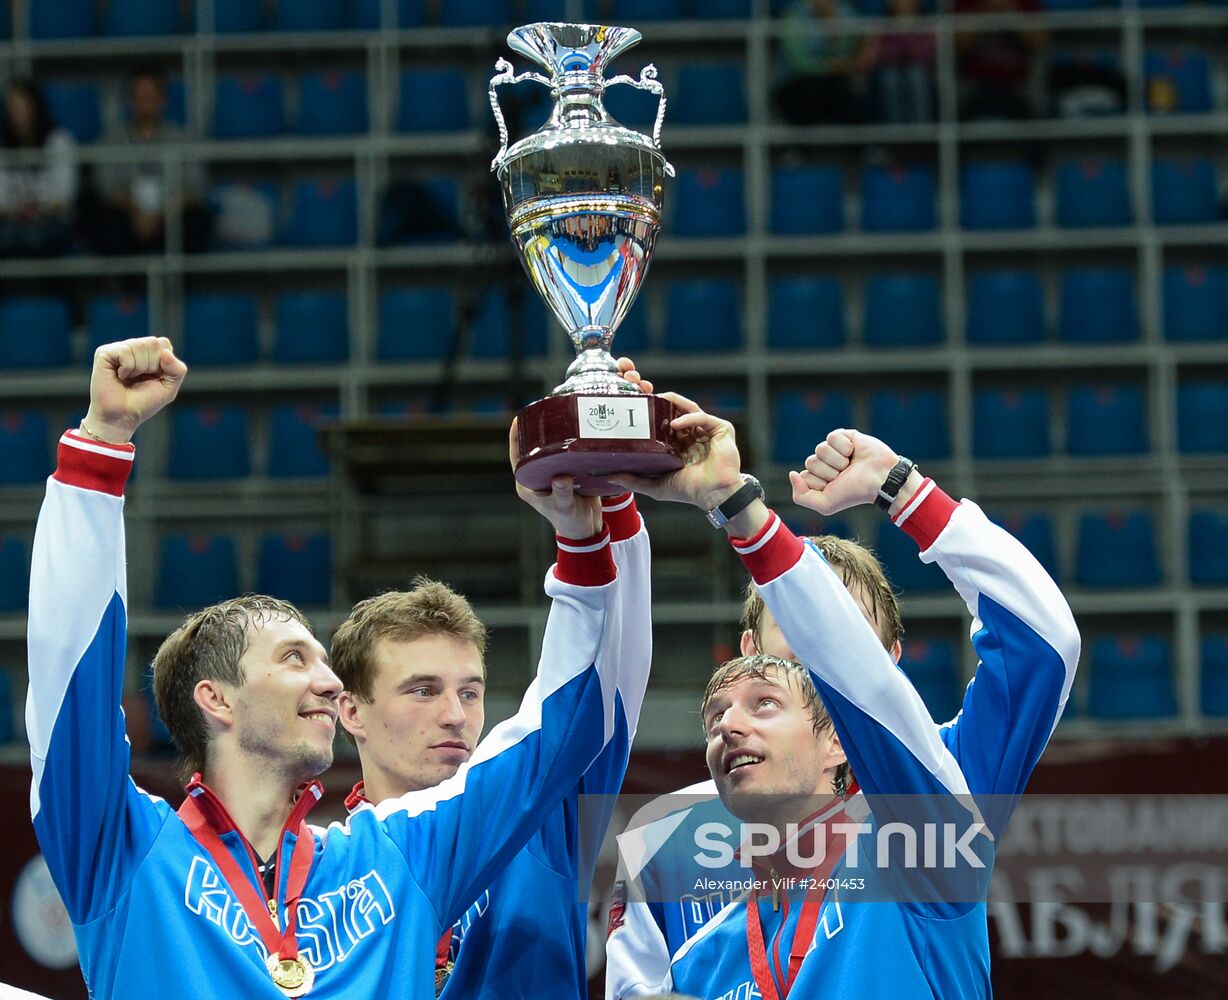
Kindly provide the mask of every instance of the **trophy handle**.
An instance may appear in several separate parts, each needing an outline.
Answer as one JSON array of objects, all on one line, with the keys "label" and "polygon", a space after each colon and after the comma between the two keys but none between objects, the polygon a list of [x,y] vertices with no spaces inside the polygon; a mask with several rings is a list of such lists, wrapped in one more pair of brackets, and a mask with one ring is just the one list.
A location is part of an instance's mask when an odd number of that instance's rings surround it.
[{"label": "trophy handle", "polygon": [[[655,147],[661,149],[660,137],[666,106],[666,99],[663,86],[657,79],[657,70],[654,64],[649,64],[641,70],[640,77],[636,79],[624,74],[609,78],[605,82],[606,87],[616,84],[626,84],[654,94],[659,100],[657,113],[654,124],[652,140]],[[664,169],[667,176],[675,176],[674,167],[666,160]]]},{"label": "trophy handle", "polygon": [[508,133],[495,88],[504,84],[513,84],[528,80],[551,87],[551,81],[543,75],[530,71],[515,76],[513,65],[507,60],[501,57],[496,62],[496,75],[491,78],[488,88],[489,101],[497,124],[500,137],[500,149],[492,161],[491,169],[496,170],[501,164],[506,154],[508,146]]}]

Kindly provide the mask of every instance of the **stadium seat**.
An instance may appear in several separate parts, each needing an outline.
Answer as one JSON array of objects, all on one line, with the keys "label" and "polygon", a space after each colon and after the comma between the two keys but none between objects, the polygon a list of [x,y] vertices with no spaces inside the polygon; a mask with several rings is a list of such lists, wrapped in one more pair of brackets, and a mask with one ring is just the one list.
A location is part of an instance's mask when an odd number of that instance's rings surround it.
[{"label": "stadium seat", "polygon": [[862,338],[865,345],[881,347],[927,346],[943,341],[943,328],[939,302],[939,286],[937,278],[930,274],[897,273],[868,276],[865,285],[864,319]]},{"label": "stadium seat", "polygon": [[242,478],[250,475],[251,465],[249,450],[250,429],[247,409],[232,405],[210,406],[181,406],[172,408],[170,446],[166,470],[168,478],[176,480],[193,480]]},{"label": "stadium seat", "polygon": [[105,33],[112,36],[151,36],[173,34],[180,32],[179,7],[177,0],[108,0]]},{"label": "stadium seat", "polygon": [[693,4],[688,12],[689,17],[705,19],[745,19],[751,16],[752,0],[701,0]]},{"label": "stadium seat", "polygon": [[744,77],[741,65],[737,63],[685,63],[678,68],[673,91],[669,95],[669,120],[676,125],[711,125],[744,123],[748,117]]},{"label": "stadium seat", "polygon": [[397,0],[397,23],[399,27],[404,28],[420,27],[426,25],[426,10],[427,0]]},{"label": "stadium seat", "polygon": [[1190,157],[1181,159],[1166,159],[1154,161],[1151,168],[1152,211],[1154,222],[1161,225],[1182,225],[1218,222],[1223,216],[1214,164],[1207,157]]},{"label": "stadium seat", "polygon": [[849,398],[842,392],[782,391],[775,394],[773,408],[772,460],[794,469],[800,469],[806,458],[813,453],[816,446],[834,428],[851,426],[851,408]]},{"label": "stadium seat", "polygon": [[1029,272],[996,271],[973,273],[968,283],[965,337],[969,344],[984,345],[1037,343],[1045,337],[1044,293],[1039,274]]},{"label": "stadium seat", "polygon": [[1190,515],[1188,525],[1188,563],[1190,582],[1200,585],[1228,585],[1228,508],[1194,510]]},{"label": "stadium seat", "polygon": [[275,307],[275,323],[273,360],[282,363],[312,363],[317,364],[346,361],[349,355],[348,303],[344,292],[319,291],[286,293],[278,298]]},{"label": "stadium seat", "polygon": [[1036,222],[1033,169],[1027,162],[970,162],[961,169],[961,225],[968,229],[1013,229],[1034,227]]},{"label": "stadium seat", "polygon": [[1090,587],[1134,587],[1153,586],[1161,583],[1161,571],[1157,551],[1154,523],[1151,514],[1142,510],[1129,511],[1114,510],[1106,512],[1086,512],[1080,516],[1077,541],[1076,576],[1078,583]]},{"label": "stadium seat", "polygon": [[465,3],[444,3],[439,5],[439,24],[446,27],[475,27],[492,26],[503,27],[518,23],[512,0],[465,0]]},{"label": "stadium seat", "polygon": [[906,639],[902,645],[903,653],[900,666],[922,698],[933,719],[940,723],[950,720],[959,712],[962,699],[962,689],[957,650],[953,643],[939,639]]},{"label": "stadium seat", "polygon": [[1148,450],[1148,424],[1144,391],[1137,385],[1073,386],[1068,393],[1066,450],[1069,454],[1081,456],[1142,454]]},{"label": "stadium seat", "polygon": [[568,0],[521,0],[523,23],[562,21],[567,21]]},{"label": "stadium seat", "polygon": [[744,176],[741,168],[708,168],[704,169],[679,169],[674,183],[672,233],[679,236],[736,236],[746,232],[746,216],[744,194]]},{"label": "stadium seat", "polygon": [[1206,53],[1180,50],[1148,51],[1144,57],[1145,91],[1148,111],[1162,113],[1203,113],[1211,111],[1213,106],[1212,78],[1210,61]]},{"label": "stadium seat", "polygon": [[993,518],[1025,547],[1055,580],[1060,580],[1061,576],[1052,520],[1046,513],[1022,513],[1014,512]]},{"label": "stadium seat", "polygon": [[309,135],[347,135],[367,132],[369,125],[366,74],[360,71],[331,71],[305,74],[300,80],[299,97],[298,132]]},{"label": "stadium seat", "polygon": [[[649,308],[641,293],[620,325],[616,328],[613,352],[616,356],[628,355],[634,357],[650,348]],[[557,336],[561,327],[543,305],[541,313],[543,319],[547,321],[548,336]],[[526,313],[530,305],[530,298],[537,301],[537,296],[526,296]]]},{"label": "stadium seat", "polygon": [[149,311],[147,299],[133,295],[104,295],[91,298],[87,303],[86,314],[88,345],[90,352],[103,344],[149,335]]},{"label": "stadium seat", "polygon": [[1140,335],[1140,329],[1134,276],[1131,270],[1123,268],[1100,268],[1063,272],[1060,278],[1058,332],[1060,340],[1070,342],[1095,343],[1136,341]]},{"label": "stadium seat", "polygon": [[1201,707],[1202,714],[1220,716],[1228,714],[1228,634],[1217,633],[1202,636],[1200,643]]},{"label": "stadium seat", "polygon": [[729,279],[672,281],[665,289],[665,325],[661,342],[666,350],[704,353],[737,350],[742,346],[742,312],[740,291],[736,282]]},{"label": "stadium seat", "polygon": [[331,595],[331,543],[327,534],[313,534],[290,533],[266,535],[260,540],[257,569],[257,591],[288,601],[300,607],[312,607],[329,605]]},{"label": "stadium seat", "polygon": [[1210,266],[1166,267],[1163,277],[1163,326],[1166,339],[1173,341],[1203,341],[1228,339],[1228,272],[1222,267]]},{"label": "stadium seat", "polygon": [[55,466],[51,444],[49,418],[42,412],[7,409],[0,411],[0,485],[13,485],[41,483],[53,472]]},{"label": "stadium seat", "polygon": [[[511,358],[513,317],[506,290],[498,287],[489,287],[480,296],[472,321],[470,343],[473,358]],[[523,307],[520,315],[521,357],[541,356],[547,352],[549,337],[557,327],[557,323],[552,324],[533,320],[533,307]],[[524,298],[539,301],[536,295],[526,292]]]},{"label": "stadium seat", "polygon": [[876,390],[870,397],[870,433],[889,443],[893,449],[917,461],[948,458],[950,454],[946,393],[928,389]]},{"label": "stadium seat", "polygon": [[377,224],[377,241],[381,246],[453,241],[461,236],[461,220],[460,193],[455,179],[447,176],[424,176],[395,182],[390,185],[380,202]]},{"label": "stadium seat", "polygon": [[1041,388],[984,388],[975,390],[973,404],[973,454],[979,458],[1040,458],[1050,455],[1050,419],[1047,395]]},{"label": "stadium seat", "polygon": [[604,23],[620,24],[633,23],[638,21],[669,20],[680,19],[686,16],[683,0],[613,0],[611,7],[612,20]]},{"label": "stadium seat", "polygon": [[29,586],[29,547],[25,538],[19,536],[7,535],[0,537],[0,613],[16,612],[25,609],[27,605]]},{"label": "stadium seat", "polygon": [[393,288],[384,291],[380,297],[376,357],[383,361],[436,360],[444,358],[452,347],[456,334],[452,290],[447,288],[424,286]]},{"label": "stadium seat", "polygon": [[840,280],[835,277],[792,276],[776,278],[770,282],[768,294],[768,341],[771,347],[788,349],[842,346],[846,340],[843,289]]},{"label": "stadium seat", "polygon": [[159,565],[154,595],[154,604],[158,609],[193,611],[241,593],[234,539],[226,535],[188,534],[173,533],[164,537],[161,544]]},{"label": "stadium seat", "polygon": [[[658,98],[649,92],[627,85],[616,85],[605,90],[603,96],[603,104],[608,114],[621,124],[649,134],[657,113]],[[666,122],[671,122],[671,115],[667,112]],[[500,90],[502,100],[506,99],[502,96],[508,88]]]},{"label": "stadium seat", "polygon": [[865,232],[926,231],[936,226],[936,198],[934,169],[924,164],[907,164],[892,167],[868,166],[861,173],[861,227]]},{"label": "stadium seat", "polygon": [[55,82],[43,85],[42,89],[51,119],[58,125],[66,129],[78,142],[91,142],[99,139],[102,133],[102,121],[101,98],[98,85],[90,82]]},{"label": "stadium seat", "polygon": [[254,73],[240,76],[227,76],[220,79],[216,86],[214,112],[214,136],[224,139],[245,138],[277,135],[285,131],[284,90],[282,79],[273,73]]},{"label": "stadium seat", "polygon": [[952,585],[936,563],[923,563],[919,557],[917,544],[906,534],[885,518],[877,523],[874,545],[874,551],[882,564],[892,585],[905,593],[920,591],[949,591]]},{"label": "stadium seat", "polygon": [[337,419],[339,410],[336,404],[278,404],[270,412],[267,475],[276,478],[301,477],[320,477],[329,474],[329,464],[326,452],[319,441],[317,431],[320,423]]},{"label": "stadium seat", "polygon": [[71,362],[71,329],[70,304],[66,299],[47,297],[21,297],[0,299],[0,370],[20,368],[42,368],[64,366]]},{"label": "stadium seat", "polygon": [[278,31],[337,31],[346,27],[346,0],[312,0],[308,3],[301,0],[276,0],[272,29]]},{"label": "stadium seat", "polygon": [[185,299],[181,357],[190,365],[226,365],[250,363],[256,360],[259,354],[257,307],[255,295],[239,293],[235,294],[190,294]]},{"label": "stadium seat", "polygon": [[[214,30],[218,33],[241,33],[259,31],[264,27],[264,4],[254,3],[250,0],[213,0],[214,18]],[[206,26],[202,23],[199,27],[204,31]]]},{"label": "stadium seat", "polygon": [[93,36],[96,30],[96,0],[35,0],[27,5],[30,37],[36,40]]},{"label": "stadium seat", "polygon": [[1158,635],[1129,635],[1114,637],[1100,637],[1092,641],[1088,705],[1089,714],[1102,719],[1120,719],[1164,717],[1176,714],[1176,702],[1173,683],[1170,642],[1166,637]]},{"label": "stadium seat", "polygon": [[[382,0],[352,0],[348,5],[346,25],[351,28],[362,30],[373,30],[381,28]],[[422,27],[426,22],[426,0],[397,0],[397,26],[404,28],[411,27]],[[527,17],[524,23],[531,23],[538,20],[565,20],[560,10],[558,17]]]},{"label": "stadium seat", "polygon": [[470,126],[469,100],[469,78],[463,69],[446,68],[406,69],[400,75],[397,127],[402,132],[439,132],[464,130]]},{"label": "stadium seat", "polygon": [[291,210],[285,241],[292,246],[338,246],[355,244],[358,238],[357,183],[352,179],[339,180],[301,180],[294,183],[291,189]]},{"label": "stadium seat", "polygon": [[1178,443],[1180,452],[1195,454],[1228,451],[1228,383],[1222,382],[1199,381],[1179,384],[1177,391]]},{"label": "stadium seat", "polygon": [[807,165],[774,169],[771,176],[771,190],[770,228],[774,233],[783,235],[832,233],[844,230],[844,175],[840,167],[827,165]]},{"label": "stadium seat", "polygon": [[1056,218],[1058,226],[1067,227],[1122,226],[1130,224],[1132,219],[1127,172],[1123,160],[1088,160],[1059,162],[1056,169]]}]

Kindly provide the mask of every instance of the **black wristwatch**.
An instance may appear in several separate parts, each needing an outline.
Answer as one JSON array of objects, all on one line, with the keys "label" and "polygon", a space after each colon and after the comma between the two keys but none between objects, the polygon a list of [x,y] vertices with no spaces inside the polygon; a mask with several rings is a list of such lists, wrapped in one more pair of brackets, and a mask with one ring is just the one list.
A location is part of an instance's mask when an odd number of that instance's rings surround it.
[{"label": "black wristwatch", "polygon": [[751,475],[743,473],[742,476],[743,484],[720,505],[706,512],[707,518],[715,528],[722,529],[731,520],[746,509],[753,501],[764,497],[764,490],[758,479]]},{"label": "black wristwatch", "polygon": [[881,510],[888,511],[895,500],[899,492],[911,473],[916,467],[916,463],[900,455],[899,459],[879,488],[875,503]]}]

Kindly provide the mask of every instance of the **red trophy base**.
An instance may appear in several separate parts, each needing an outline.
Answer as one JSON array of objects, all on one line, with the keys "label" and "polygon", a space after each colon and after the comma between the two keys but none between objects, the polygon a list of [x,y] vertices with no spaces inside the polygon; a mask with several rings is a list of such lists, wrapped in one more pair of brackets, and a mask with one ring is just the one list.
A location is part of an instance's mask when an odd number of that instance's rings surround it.
[{"label": "red trophy base", "polygon": [[573,475],[580,493],[588,495],[615,495],[626,490],[604,477],[620,472],[646,476],[660,476],[681,468],[684,462],[675,449],[670,423],[676,415],[674,403],[656,395],[562,395],[539,400],[522,409],[518,416],[518,437],[521,458],[515,469],[516,481],[533,490],[549,489],[554,476]]}]

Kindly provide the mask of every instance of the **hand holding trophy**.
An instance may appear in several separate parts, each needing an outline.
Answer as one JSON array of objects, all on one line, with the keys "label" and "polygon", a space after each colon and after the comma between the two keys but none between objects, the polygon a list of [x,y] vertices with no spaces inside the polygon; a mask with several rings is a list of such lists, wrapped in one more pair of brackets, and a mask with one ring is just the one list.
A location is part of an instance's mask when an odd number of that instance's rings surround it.
[{"label": "hand holding trophy", "polygon": [[[674,173],[658,147],[665,100],[653,66],[646,67],[638,80],[625,76],[604,79],[605,64],[642,38],[634,29],[580,24],[538,23],[517,28],[508,35],[508,45],[549,71],[550,77],[531,72],[515,76],[511,64],[500,58],[488,89],[502,144],[492,164],[500,183],[514,247],[533,285],[568,332],[578,353],[563,382],[546,398],[530,404],[518,415],[519,455],[515,479],[532,490],[548,489],[553,476],[572,474],[581,493],[610,495],[623,490],[605,476],[618,473],[658,476],[683,466],[672,442],[673,404],[622,379],[610,350],[615,330],[631,307],[646,274],[660,227],[665,177]],[[548,86],[554,101],[552,115],[541,129],[510,147],[495,87],[524,80]],[[601,99],[606,86],[626,83],[656,94],[660,100],[652,138],[619,125],[605,111]]]}]

